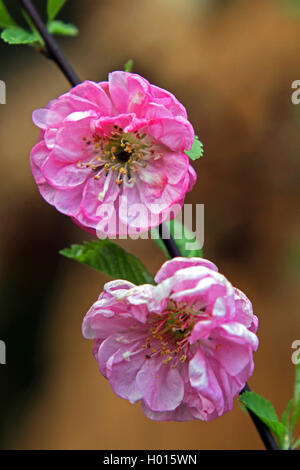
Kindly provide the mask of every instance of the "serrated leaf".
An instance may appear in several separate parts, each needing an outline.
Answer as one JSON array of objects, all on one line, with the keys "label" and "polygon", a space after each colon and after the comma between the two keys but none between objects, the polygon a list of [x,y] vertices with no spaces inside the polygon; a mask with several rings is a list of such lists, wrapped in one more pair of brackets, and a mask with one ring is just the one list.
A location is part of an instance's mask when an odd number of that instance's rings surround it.
[{"label": "serrated leaf", "polygon": [[285,426],[279,421],[275,410],[271,402],[254,392],[250,392],[246,391],[238,398],[243,404],[260,418],[274,433],[278,439],[280,441],[285,432]]},{"label": "serrated leaf", "polygon": [[[173,238],[183,257],[202,257],[203,253],[199,243],[194,234],[185,226],[175,219],[165,223]],[[151,228],[150,235],[155,242],[162,250],[169,259],[171,258],[163,242],[159,236],[159,232],[157,227]]]},{"label": "serrated leaf", "polygon": [[2,31],[1,36],[2,39],[6,42],[13,45],[22,44],[31,44],[39,42],[39,38],[38,37],[35,33],[27,31],[25,29],[18,27],[12,27],[6,29]]},{"label": "serrated leaf", "polygon": [[293,450],[300,446],[300,438],[299,438],[293,443],[292,448]]},{"label": "serrated leaf", "polygon": [[85,242],[81,245],[73,245],[69,248],[64,249],[60,251],[62,255],[77,261],[108,275],[114,279],[125,279],[132,282],[137,285],[148,283],[155,284],[153,277],[148,272],[140,260],[133,255],[127,252],[122,248],[116,244],[108,240],[96,240],[89,242]]},{"label": "serrated leaf", "polygon": [[16,24],[15,22],[9,13],[3,1],[4,0],[0,0],[0,28],[5,28],[7,27],[16,26]]},{"label": "serrated leaf", "polygon": [[291,430],[293,430],[295,426],[300,415],[300,363],[295,366],[295,378],[294,389],[293,406],[293,410],[291,420]]},{"label": "serrated leaf", "polygon": [[50,34],[57,35],[72,36],[76,36],[78,33],[78,29],[75,25],[71,24],[64,23],[63,21],[58,20],[54,20],[50,22],[49,22],[47,26],[47,28]]},{"label": "serrated leaf", "polygon": [[201,141],[199,140],[198,136],[195,136],[194,141],[190,150],[185,150],[184,153],[192,160],[196,160],[201,157],[203,156],[203,145]]},{"label": "serrated leaf", "polygon": [[133,67],[133,61],[134,60],[130,59],[124,64],[124,71],[127,72],[131,72]]},{"label": "serrated leaf", "polygon": [[66,2],[66,0],[48,0],[47,5],[47,7],[48,21],[52,21],[57,15]]}]

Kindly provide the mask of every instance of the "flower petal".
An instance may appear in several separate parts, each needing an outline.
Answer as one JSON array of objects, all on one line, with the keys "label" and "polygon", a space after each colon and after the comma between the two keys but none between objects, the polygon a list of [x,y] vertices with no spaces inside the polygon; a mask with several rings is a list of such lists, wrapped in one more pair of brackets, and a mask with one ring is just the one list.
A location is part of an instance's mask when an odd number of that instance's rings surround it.
[{"label": "flower petal", "polygon": [[184,394],[184,383],[178,370],[163,364],[161,357],[157,359],[153,358],[147,360],[142,368],[137,375],[137,385],[148,408],[149,408],[153,411],[168,411],[173,410],[179,406],[182,401]]}]

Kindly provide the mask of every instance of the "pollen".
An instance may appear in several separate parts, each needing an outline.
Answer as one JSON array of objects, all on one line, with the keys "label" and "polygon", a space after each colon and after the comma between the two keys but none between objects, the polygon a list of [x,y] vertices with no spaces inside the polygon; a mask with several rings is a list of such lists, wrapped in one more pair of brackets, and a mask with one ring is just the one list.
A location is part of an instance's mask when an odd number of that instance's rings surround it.
[{"label": "pollen", "polygon": [[[149,159],[154,159],[159,153],[155,146],[155,142],[148,137],[145,132],[141,134],[137,131],[129,132],[124,132],[121,127],[116,124],[112,126],[112,130],[105,135],[98,134],[95,132],[88,138],[84,135],[82,139],[88,147],[93,144],[89,150],[91,157],[89,161],[85,162],[77,162],[77,168],[90,168],[96,181],[106,176],[110,173],[113,173],[115,183],[119,186],[123,185],[131,187],[136,183],[137,179],[136,175],[146,167]],[[105,193],[110,185],[106,184],[106,189],[99,193],[99,200],[103,200]]]},{"label": "pollen", "polygon": [[[162,314],[153,316],[149,322],[149,331],[151,335],[146,341],[148,352],[151,347],[151,354],[150,352],[145,356],[149,359],[156,357],[161,357],[163,365],[169,365],[173,368],[182,367],[189,356],[190,348],[189,338],[194,325],[199,318],[198,315],[199,312],[194,310],[193,307],[188,307],[183,303],[177,303],[172,300],[170,300],[164,313]],[[145,349],[146,345],[141,347]]]}]

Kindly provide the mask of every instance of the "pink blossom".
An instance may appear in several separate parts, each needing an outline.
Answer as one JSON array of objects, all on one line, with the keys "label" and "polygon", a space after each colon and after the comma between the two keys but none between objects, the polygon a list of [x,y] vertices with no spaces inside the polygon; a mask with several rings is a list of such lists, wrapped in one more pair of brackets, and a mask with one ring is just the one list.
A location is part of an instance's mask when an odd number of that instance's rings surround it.
[{"label": "pink blossom", "polygon": [[257,316],[253,315],[251,301],[239,290],[234,288],[210,261],[199,258],[175,258],[164,263],[155,278],[157,285],[146,285],[136,286],[128,281],[116,280],[105,284],[104,290],[86,315],[83,322],[83,336],[94,341],[94,356],[98,362],[101,373],[106,377],[115,393],[133,403],[141,401],[144,412],[149,419],[184,421],[195,419],[212,420],[232,409],[233,399],[242,389],[253,371],[253,352],[259,347],[256,332],[258,324]]},{"label": "pink blossom", "polygon": [[[188,120],[185,108],[171,93],[151,84],[139,75],[120,71],[110,73],[108,82],[86,81],[49,103],[48,107],[34,111],[32,120],[42,131],[39,141],[31,151],[31,168],[40,192],[44,199],[62,213],[72,217],[75,222],[87,231],[113,235],[146,230],[176,215],[182,206],[186,192],[190,191],[197,178],[184,151],[191,148],[194,137],[193,127]],[[138,204],[143,210],[139,214],[132,206]],[[117,223],[114,223],[113,215],[117,214]]]}]

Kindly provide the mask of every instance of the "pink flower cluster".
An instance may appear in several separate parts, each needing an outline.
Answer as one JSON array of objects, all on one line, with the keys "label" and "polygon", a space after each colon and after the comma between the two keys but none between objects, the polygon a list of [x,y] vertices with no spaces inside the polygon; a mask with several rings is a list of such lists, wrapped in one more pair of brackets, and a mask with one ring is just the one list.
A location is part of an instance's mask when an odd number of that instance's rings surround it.
[{"label": "pink flower cluster", "polygon": [[212,420],[232,409],[233,399],[241,390],[253,371],[253,353],[258,347],[257,331],[258,319],[253,313],[251,303],[241,291],[233,287],[212,262],[199,258],[175,258],[164,263],[155,278],[157,285],[146,285],[136,286],[128,281],[118,280],[106,283],[103,291],[83,320],[83,336],[94,341],[94,354],[101,372],[107,379],[116,394],[132,403],[141,401],[144,412],[150,419],[184,421],[195,419]]},{"label": "pink flower cluster", "polygon": [[[212,262],[199,258],[174,258],[163,265],[155,277],[156,285],[149,284],[138,286],[124,280],[115,280],[106,284],[102,292],[83,320],[83,336],[94,341],[94,354],[101,372],[107,379],[117,395],[133,403],[141,401],[144,412],[150,419],[184,421],[195,419],[212,420],[232,409],[234,398],[242,389],[253,371],[253,352],[259,347],[256,332],[258,323],[250,302],[242,292],[232,286]],[[184,108],[172,94],[151,84],[139,75],[123,72],[112,72],[107,83],[84,82],[52,102],[48,106],[33,113],[33,120],[41,130],[40,140],[31,151],[31,168],[41,194],[46,201],[71,218],[84,229],[100,236],[144,232],[175,216],[182,207],[186,193],[193,187],[196,177],[185,151],[191,148],[194,138],[194,132]]]},{"label": "pink flower cluster", "polygon": [[[47,108],[36,110],[33,114],[33,121],[42,131],[39,141],[31,151],[31,168],[40,192],[46,201],[59,211],[69,216],[84,229],[93,233],[97,230],[110,236],[122,233],[130,233],[130,229],[143,232],[169,218],[173,218],[183,205],[185,195],[195,183],[196,176],[184,151],[191,148],[194,138],[193,127],[187,119],[186,110],[172,94],[165,90],[153,85],[137,74],[116,71],[110,74],[107,82],[86,81],[50,103]],[[140,214],[129,209],[135,203],[146,209]]]}]

